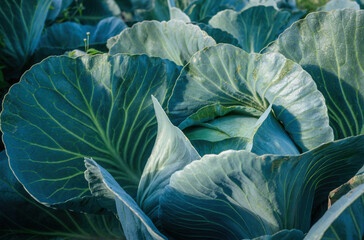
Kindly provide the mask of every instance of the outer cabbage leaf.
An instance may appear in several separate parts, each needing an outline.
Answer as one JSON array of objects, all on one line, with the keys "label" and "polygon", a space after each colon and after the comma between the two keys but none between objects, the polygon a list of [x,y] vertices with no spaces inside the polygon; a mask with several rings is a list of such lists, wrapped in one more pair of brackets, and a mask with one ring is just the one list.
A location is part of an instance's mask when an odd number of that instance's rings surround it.
[{"label": "outer cabbage leaf", "polygon": [[121,19],[115,17],[111,17],[102,20],[95,26],[83,25],[73,22],[67,22],[53,25],[45,30],[37,49],[36,56],[39,61],[48,56],[53,55],[60,55],[67,51],[79,48],[84,49],[85,45],[84,39],[87,39],[87,32],[90,32],[89,41],[89,47],[101,50],[107,50],[105,46],[108,39],[118,34],[127,27]]},{"label": "outer cabbage leaf", "polygon": [[212,17],[209,23],[213,28],[218,28],[231,34],[238,40],[242,49],[248,52],[260,52],[263,48],[276,39],[278,35],[286,26],[291,15],[288,11],[283,11],[273,8],[275,7],[254,6],[240,12],[229,10],[222,11]]},{"label": "outer cabbage leaf", "polygon": [[364,133],[364,113],[363,109],[364,103],[364,19],[364,11],[357,11],[350,9],[343,9],[330,12],[320,12],[309,14],[304,20],[297,22],[284,32],[280,36],[274,44],[266,50],[270,52],[280,52],[288,58],[300,64],[312,77],[325,98],[327,107],[329,111],[330,124],[334,131],[335,137],[337,139]]},{"label": "outer cabbage leaf", "polygon": [[156,99],[153,96],[154,107],[158,124],[158,129],[157,138],[151,155],[149,158],[142,174],[138,189],[137,201],[139,205],[148,216],[154,221],[158,220],[159,200],[165,186],[169,184],[170,176],[175,172],[182,169],[192,161],[200,159],[200,156],[182,132],[177,127],[173,126],[162,108]]},{"label": "outer cabbage leaf", "polygon": [[1,207],[0,212],[0,238],[5,239],[48,239],[55,237],[76,239],[85,238],[119,239],[123,236],[121,225],[115,216],[95,215],[89,215],[80,213],[70,212],[62,210],[56,210],[44,206],[38,203],[25,191],[23,187],[14,176],[8,164],[8,160],[4,150],[0,155],[0,203]]},{"label": "outer cabbage leaf", "polygon": [[12,169],[19,180],[32,195],[40,202],[52,205],[74,198],[77,204],[78,198],[91,197],[87,184],[83,176],[83,158],[88,155],[101,163],[111,172],[127,192],[134,196],[145,164],[151,152],[156,135],[157,125],[150,95],[153,94],[165,107],[180,70],[170,61],[144,56],[127,56],[121,55],[111,56],[104,54],[92,56],[87,55],[74,59],[66,57],[51,57],[36,65],[23,76],[19,84],[14,85],[4,100],[3,111],[1,115],[3,138]]},{"label": "outer cabbage leaf", "polygon": [[332,205],[332,206],[325,214],[310,230],[304,239],[310,240],[323,239],[363,239],[364,235],[364,184],[362,184],[352,190]]},{"label": "outer cabbage leaf", "polygon": [[252,153],[244,151],[226,151],[218,155],[205,155],[201,160],[192,162],[181,171],[174,173],[160,200],[160,217],[163,229],[169,234],[178,239],[192,238],[194,236],[205,239],[234,239],[251,238],[273,234],[280,230],[287,229],[296,229],[306,233],[309,229],[311,222],[311,210],[326,201],[329,191],[347,181],[363,164],[364,142],[364,136],[359,136],[324,144],[317,148],[298,156],[286,156],[268,155],[258,156]]},{"label": "outer cabbage leaf", "polygon": [[210,47],[195,54],[184,68],[177,82],[168,105],[170,115],[175,124],[179,124],[190,115],[202,108],[209,105],[218,103],[225,107],[236,106],[252,107],[263,113],[272,103],[272,108],[278,120],[282,122],[284,128],[297,146],[305,151],[326,142],[333,140],[333,134],[328,122],[327,110],[322,96],[311,77],[300,66],[278,54],[249,54],[240,49],[230,45],[219,44],[216,46]]},{"label": "outer cabbage leaf", "polygon": [[328,2],[323,6],[317,9],[319,11],[331,11],[336,9],[340,9],[349,8],[356,10],[359,10],[360,8],[359,4],[353,1],[349,0],[332,0]]},{"label": "outer cabbage leaf", "polygon": [[169,0],[153,0],[148,2],[151,4],[151,7],[146,10],[145,9],[136,11],[136,15],[140,18],[142,18],[139,20],[152,20],[163,21],[167,21],[171,19],[168,3]]},{"label": "outer cabbage leaf", "polygon": [[85,164],[87,169],[85,173],[85,177],[89,182],[93,194],[100,195],[110,195],[114,196],[119,219],[122,225],[126,239],[140,239],[157,240],[168,239],[161,234],[148,217],[139,207],[132,197],[126,193],[123,189],[108,172],[91,159],[85,159]]},{"label": "outer cabbage leaf", "polygon": [[198,27],[194,25],[185,23],[179,20],[172,20],[167,22],[147,21],[136,24],[131,28],[126,29],[120,34],[108,40],[107,46],[111,50],[108,52],[112,55],[119,53],[136,54],[146,54],[152,57],[158,57],[170,60],[177,64],[182,66],[186,64],[194,53],[206,47],[217,44],[214,40]]},{"label": "outer cabbage leaf", "polygon": [[36,49],[46,20],[47,14],[53,0],[35,1],[11,0],[5,0],[1,2],[0,15],[0,63],[6,65],[12,69],[22,69],[25,64],[33,54]]}]

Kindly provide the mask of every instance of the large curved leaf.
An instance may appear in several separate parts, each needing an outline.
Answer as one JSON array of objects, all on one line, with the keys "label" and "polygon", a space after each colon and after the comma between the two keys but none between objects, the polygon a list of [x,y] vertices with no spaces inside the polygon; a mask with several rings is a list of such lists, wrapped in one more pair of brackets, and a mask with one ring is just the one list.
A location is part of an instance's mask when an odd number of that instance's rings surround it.
[{"label": "large curved leaf", "polygon": [[52,0],[36,1],[12,0],[5,0],[1,2],[0,15],[0,63],[4,64],[13,69],[22,69],[25,64],[33,54],[38,44],[46,19],[49,7],[51,6]]},{"label": "large curved leaf", "polygon": [[357,11],[348,9],[329,12],[321,12],[309,14],[305,19],[296,23],[284,32],[272,46],[266,50],[270,52],[280,52],[288,58],[298,63],[309,73],[315,81],[319,89],[324,95],[329,112],[330,124],[334,131],[335,137],[337,139],[364,133],[364,110],[363,112],[364,101],[364,11]]},{"label": "large curved leaf", "polygon": [[136,239],[159,240],[167,239],[161,234],[148,217],[139,207],[132,197],[126,193],[108,172],[91,159],[85,159],[85,165],[87,169],[85,173],[85,177],[89,182],[93,194],[100,196],[104,195],[108,197],[110,195],[114,197],[119,219],[122,225],[125,235],[127,239]]},{"label": "large curved leaf", "polygon": [[163,229],[178,239],[189,239],[195,236],[205,239],[234,239],[251,238],[273,234],[280,230],[287,229],[298,229],[305,233],[309,230],[311,222],[311,210],[326,201],[329,191],[347,181],[363,164],[364,144],[364,135],[326,144],[298,156],[284,156],[270,155],[258,156],[252,153],[244,151],[227,151],[217,155],[205,155],[201,160],[192,162],[182,170],[172,175],[170,182],[160,200],[160,217]]},{"label": "large curved leaf", "polygon": [[300,66],[278,54],[249,54],[238,48],[225,44],[220,44],[210,47],[195,54],[183,70],[177,82],[168,106],[172,121],[178,124],[198,110],[206,106],[217,103],[226,107],[233,106],[242,106],[254,108],[264,113],[271,103],[277,119],[283,123],[284,128],[297,145],[304,151],[329,141],[333,140],[332,130],[328,124],[327,110],[322,96],[311,77]]},{"label": "large curved leaf", "polygon": [[74,59],[66,57],[51,57],[36,65],[22,77],[20,83],[13,86],[4,101],[1,117],[3,138],[12,169],[21,183],[25,185],[26,189],[42,203],[54,204],[76,197],[90,196],[86,181],[83,177],[83,157],[88,156],[103,164],[115,177],[125,190],[134,196],[145,164],[151,152],[155,138],[157,126],[150,96],[152,94],[165,106],[179,72],[175,64],[169,61],[145,56],[131,56],[117,55],[112,57],[105,54],[92,56],[87,55]]},{"label": "large curved leaf", "polygon": [[[84,39],[88,39],[88,44],[90,48],[96,48],[100,50],[106,50],[105,46],[108,39],[120,33],[126,26],[124,22],[120,19],[115,17],[111,17],[102,20],[95,26],[83,25],[73,22],[67,22],[53,25],[46,29],[40,40],[36,54],[37,59],[41,60],[46,57],[52,55],[60,55],[67,51],[73,50],[78,48],[85,49],[85,44]],[[86,35],[89,31],[89,37]]]},{"label": "large curved leaf", "polygon": [[170,60],[181,66],[186,64],[194,53],[208,46],[216,44],[216,42],[198,27],[194,25],[185,23],[179,20],[172,20],[167,22],[147,21],[136,24],[131,28],[126,29],[119,35],[109,39],[107,45],[110,50],[109,53],[112,55],[119,53],[136,54],[146,54],[152,57],[158,57]]},{"label": "large curved leaf", "polygon": [[352,190],[344,196],[337,201],[325,214],[310,230],[304,239],[310,240],[323,239],[363,239],[364,237],[364,184],[362,184]]},{"label": "large curved leaf", "polygon": [[356,10],[359,10],[360,8],[359,4],[356,3],[356,2],[349,0],[331,0],[328,2],[323,6],[319,8],[318,7],[318,11],[331,11],[336,9],[340,9],[349,8]]},{"label": "large curved leaf", "polygon": [[169,184],[170,176],[175,172],[182,169],[192,161],[200,159],[199,155],[185,136],[177,127],[173,126],[157,100],[153,96],[154,107],[158,124],[158,129],[157,138],[150,157],[149,158],[142,174],[138,189],[137,201],[139,205],[148,216],[154,221],[158,220],[159,198],[163,191],[165,186]]},{"label": "large curved leaf", "polygon": [[287,24],[291,14],[287,11],[281,11],[272,7],[254,6],[240,12],[229,10],[221,11],[210,19],[209,23],[213,28],[218,28],[231,34],[238,40],[242,49],[248,52],[258,52],[270,43],[276,39],[278,35]]},{"label": "large curved leaf", "polygon": [[105,239],[123,239],[123,234],[120,223],[115,216],[95,215],[90,215],[60,210],[56,210],[44,206],[38,203],[25,191],[23,187],[16,179],[9,167],[7,157],[4,151],[0,153],[0,221],[0,238],[5,239],[49,239],[53,237],[72,239],[77,239],[86,238],[91,239],[95,237]]}]

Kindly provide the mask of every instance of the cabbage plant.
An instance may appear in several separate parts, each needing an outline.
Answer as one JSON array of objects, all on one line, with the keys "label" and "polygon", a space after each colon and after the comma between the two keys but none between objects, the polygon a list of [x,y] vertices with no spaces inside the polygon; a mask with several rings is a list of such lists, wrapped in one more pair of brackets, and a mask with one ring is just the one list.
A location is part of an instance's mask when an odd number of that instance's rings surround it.
[{"label": "cabbage plant", "polygon": [[[43,29],[46,21],[52,22],[72,1],[57,1],[36,5],[26,1],[7,0],[9,9],[40,18],[41,23],[31,39],[27,37],[18,45],[11,41],[15,35],[0,26],[0,33],[5,34],[6,46],[1,51],[6,54],[1,60],[18,68],[24,67],[30,59],[42,60],[24,73],[18,83],[14,84],[4,98],[1,115],[1,128],[5,150],[0,155],[1,176],[0,181],[1,203],[0,220],[6,224],[0,230],[0,236],[11,238],[119,239],[362,239],[364,235],[364,185],[363,178],[364,154],[363,118],[364,48],[364,13],[355,2],[337,5],[334,0],[298,22],[304,12],[297,9],[294,1],[113,1],[106,6],[116,6],[139,21],[129,27],[116,16],[102,20],[95,26],[73,23],[56,23]],[[84,34],[87,44],[108,52],[95,54],[79,51],[63,54],[66,50],[82,48]],[[55,14],[37,13],[40,7],[49,8],[52,3],[56,10]],[[20,54],[11,44],[21,47],[29,42],[33,44]],[[20,219],[17,212],[23,205],[26,218]],[[25,12],[19,3],[34,7]],[[36,224],[28,215],[38,215]],[[68,32],[66,40],[56,37]],[[6,18],[6,12],[0,10],[0,17]]]}]

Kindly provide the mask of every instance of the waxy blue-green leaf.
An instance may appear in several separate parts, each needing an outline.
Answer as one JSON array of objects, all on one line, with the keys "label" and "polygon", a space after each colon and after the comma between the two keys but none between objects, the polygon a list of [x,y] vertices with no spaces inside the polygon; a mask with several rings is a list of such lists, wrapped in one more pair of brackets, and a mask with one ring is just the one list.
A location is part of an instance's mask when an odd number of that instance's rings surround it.
[{"label": "waxy blue-green leaf", "polygon": [[115,216],[95,215],[89,215],[80,213],[70,212],[62,210],[55,210],[42,205],[35,201],[25,190],[15,177],[9,167],[8,159],[4,151],[0,153],[0,210],[0,239],[49,239],[53,237],[72,239],[78,239],[85,238],[90,239],[95,237],[105,239],[121,239],[123,235],[121,225]]},{"label": "waxy blue-green leaf", "polygon": [[226,43],[231,44],[235,46],[240,47],[240,46],[237,39],[236,39],[230,34],[229,33],[217,28],[214,28],[207,24],[203,23],[196,23],[197,27],[198,26],[216,41],[216,43]]},{"label": "waxy blue-green leaf", "polygon": [[269,106],[267,109],[257,121],[252,129],[254,130],[251,135],[251,141],[247,147],[247,151],[248,150],[259,155],[267,154],[288,155],[299,155],[299,151],[292,140],[282,126],[277,120],[274,115],[272,111],[272,106]]},{"label": "waxy blue-green leaf", "polygon": [[147,21],[135,24],[132,28],[126,29],[118,35],[108,40],[107,45],[110,50],[109,53],[112,55],[119,53],[136,54],[146,54],[152,57],[158,57],[170,60],[177,64],[182,66],[186,64],[194,53],[206,47],[211,46],[217,43],[209,36],[197,26],[178,20],[172,20],[167,22]]},{"label": "waxy blue-green leaf", "polygon": [[329,121],[323,96],[317,89],[315,84],[310,75],[297,64],[279,54],[249,54],[242,50],[231,45],[222,44],[207,48],[195,54],[184,68],[177,82],[168,105],[169,112],[172,120],[175,124],[179,124],[193,113],[206,106],[213,104],[219,104],[225,107],[240,106],[254,108],[259,111],[264,112],[271,104],[277,119],[282,122],[284,128],[297,146],[304,151],[333,140],[332,130],[329,126]]},{"label": "waxy blue-green leaf", "polygon": [[303,20],[297,22],[284,32],[280,36],[275,43],[266,50],[269,52],[277,52],[281,53],[290,59],[300,64],[312,77],[325,98],[327,107],[329,112],[330,124],[334,131],[335,137],[337,139],[364,133],[364,49],[364,11],[360,10],[345,9],[329,12],[323,12],[311,13]]},{"label": "waxy blue-green leaf", "polygon": [[363,183],[349,192],[341,198],[330,207],[325,214],[319,221],[314,224],[304,239],[310,240],[329,239],[363,239],[364,235],[364,185]]},{"label": "waxy blue-green leaf", "polygon": [[[46,57],[52,55],[60,55],[67,51],[78,49],[85,50],[85,45],[88,44],[87,48],[97,48],[100,50],[107,50],[105,46],[108,39],[118,34],[127,27],[121,19],[115,17],[111,17],[102,20],[95,26],[83,25],[73,22],[67,22],[58,24],[54,24],[50,27],[46,29],[40,40],[36,54],[37,59],[41,60]],[[86,44],[83,39],[88,39]],[[87,37],[87,33],[91,34]]]},{"label": "waxy blue-green leaf", "polygon": [[296,229],[307,233],[311,224],[311,211],[324,202],[326,202],[330,190],[335,188],[348,180],[363,165],[364,144],[364,136],[358,136],[325,144],[298,156],[258,155],[245,151],[226,151],[218,155],[205,155],[201,160],[192,162],[182,170],[173,174],[160,200],[160,217],[163,229],[172,236],[188,239],[197,236],[202,239],[235,239],[252,238],[272,234],[285,229]]},{"label": "waxy blue-green leaf", "polygon": [[1,2],[0,15],[0,64],[6,64],[9,68],[18,70],[22,68],[33,54],[37,47],[46,19],[48,11],[53,0],[36,1],[14,0],[4,0]]},{"label": "waxy blue-green leaf", "polygon": [[163,191],[165,186],[169,184],[170,176],[175,172],[182,169],[191,162],[195,160],[199,160],[200,156],[180,129],[173,125],[168,118],[163,109],[155,98],[153,96],[153,102],[158,124],[158,131],[156,140],[151,155],[148,160],[142,174],[138,189],[137,201],[142,210],[154,221],[158,220],[159,199]]},{"label": "waxy blue-green leaf", "polygon": [[207,23],[209,19],[215,15],[219,12],[226,9],[235,9],[238,11],[242,9],[246,4],[246,0],[236,0],[238,1],[232,0],[199,0],[192,2],[185,10],[185,11],[192,21],[198,22],[202,22]]},{"label": "waxy blue-green leaf", "polygon": [[[304,237],[304,235],[302,231],[295,229],[291,229],[293,230],[282,230],[272,235],[267,235],[261,236],[250,240],[302,240]],[[246,238],[245,240],[247,240]]]},{"label": "waxy blue-green leaf", "polygon": [[286,26],[291,15],[288,11],[282,11],[274,8],[274,7],[254,6],[240,12],[232,10],[226,10],[218,13],[209,21],[209,25],[215,28],[218,28],[231,34],[238,40],[242,49],[248,52],[259,52],[271,42],[275,40],[282,29]]},{"label": "waxy blue-green leaf", "polygon": [[110,55],[104,54],[92,56],[87,55],[74,59],[63,56],[49,58],[34,66],[24,75],[19,83],[13,86],[4,100],[1,118],[1,128],[11,167],[19,180],[38,201],[52,205],[73,198],[91,196],[87,184],[83,176],[83,157],[88,156],[103,164],[127,192],[134,196],[145,164],[152,150],[157,130],[157,125],[150,95],[153,94],[161,103],[164,108],[180,71],[175,64],[167,60],[145,56]]},{"label": "waxy blue-green leaf", "polygon": [[119,218],[123,228],[124,233],[127,239],[136,239],[159,240],[168,239],[160,233],[151,220],[140,208],[131,196],[127,194],[124,190],[106,170],[98,165],[93,159],[85,159],[85,165],[87,169],[85,172],[85,176],[90,185],[91,191],[98,196],[106,195],[107,198],[111,195],[115,198],[115,202]]},{"label": "waxy blue-green leaf", "polygon": [[356,10],[359,10],[360,8],[359,4],[351,0],[331,0],[328,2],[323,6],[317,9],[317,11],[331,11],[336,9],[340,9],[349,8]]},{"label": "waxy blue-green leaf", "polygon": [[60,14],[72,4],[73,0],[52,0],[52,3],[48,12],[47,18],[47,22],[53,22]]}]

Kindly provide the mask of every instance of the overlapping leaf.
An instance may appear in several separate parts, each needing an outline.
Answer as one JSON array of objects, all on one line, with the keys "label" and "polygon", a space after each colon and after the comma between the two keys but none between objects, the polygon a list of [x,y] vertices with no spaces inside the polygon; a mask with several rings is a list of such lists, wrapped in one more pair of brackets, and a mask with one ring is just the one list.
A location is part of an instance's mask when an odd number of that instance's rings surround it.
[{"label": "overlapping leaf", "polygon": [[[120,33],[126,26],[122,19],[111,17],[102,20],[95,26],[83,25],[73,22],[67,22],[53,25],[45,30],[45,32],[40,40],[36,54],[36,56],[39,61],[48,56],[53,55],[60,55],[67,51],[73,50],[79,48],[84,49],[86,44],[83,40],[88,38],[88,48],[96,48],[100,50],[106,50],[105,46],[108,39]],[[90,37],[86,36],[89,31]]]},{"label": "overlapping leaf", "polygon": [[137,239],[160,240],[166,239],[166,237],[161,234],[148,217],[139,207],[132,197],[125,192],[108,172],[91,159],[86,159],[85,163],[87,170],[85,173],[86,179],[89,181],[90,187],[94,194],[99,195],[103,195],[107,194],[112,195],[115,199],[116,206],[120,222],[121,222],[125,235],[127,239]]},{"label": "overlapping leaf", "polygon": [[26,192],[21,184],[17,180],[10,169],[8,164],[8,160],[4,151],[0,153],[0,208],[0,237],[3,239],[49,239],[53,237],[60,237],[76,239],[83,238],[92,238],[96,237],[106,239],[120,239],[123,235],[119,221],[113,215],[89,215],[85,214],[52,209],[44,206],[38,203]]},{"label": "overlapping leaf", "polygon": [[249,107],[264,112],[271,104],[276,117],[283,125],[285,130],[301,150],[305,151],[333,139],[332,131],[328,124],[327,111],[323,97],[310,76],[298,65],[278,54],[249,54],[238,48],[224,44],[219,44],[197,53],[192,57],[189,64],[185,66],[177,82],[168,106],[172,121],[178,124],[195,112],[206,106],[218,103],[225,107],[236,106]]},{"label": "overlapping leaf", "polygon": [[52,57],[35,66],[23,76],[19,84],[14,85],[5,98],[1,117],[3,137],[12,168],[17,177],[30,193],[43,203],[54,204],[78,197],[91,196],[87,184],[83,176],[83,156],[92,157],[107,168],[127,192],[134,196],[145,164],[151,152],[155,139],[157,126],[150,96],[152,94],[165,106],[179,72],[175,64],[169,61],[145,56],[131,56],[117,55],[112,57],[105,54],[93,56],[86,55],[75,59],[64,57]]},{"label": "overlapping leaf", "polygon": [[25,64],[33,54],[36,49],[38,43],[45,23],[49,7],[51,6],[52,0],[36,1],[10,0],[5,0],[1,2],[0,15],[0,63],[4,64],[13,69],[22,69]]},{"label": "overlapping leaf", "polygon": [[254,7],[251,7],[243,11],[239,12],[232,10],[227,10],[220,12],[210,19],[209,23],[213,28],[218,28],[231,34],[238,40],[242,49],[248,52],[258,52],[271,42],[275,40],[278,35],[287,24],[291,14],[287,11],[281,11],[273,7],[258,6]]},{"label": "overlapping leaf", "polygon": [[364,50],[364,11],[360,10],[344,9],[330,12],[321,12],[309,14],[305,19],[296,23],[284,32],[272,46],[266,50],[270,52],[280,52],[288,58],[300,64],[312,77],[325,98],[327,107],[329,111],[330,123],[334,131],[335,137],[337,139],[364,133],[364,113],[363,109],[364,103],[364,54],[362,54]]},{"label": "overlapping leaf", "polygon": [[310,240],[309,239],[317,240],[315,239],[363,239],[364,235],[364,185],[363,183],[349,192],[337,201],[325,214],[320,220],[316,223],[312,227],[304,239]]},{"label": "overlapping leaf", "polygon": [[187,24],[182,21],[176,20],[172,20],[167,22],[147,21],[136,24],[131,28],[125,30],[119,35],[109,39],[107,45],[110,50],[109,53],[112,55],[119,53],[138,54],[146,54],[152,57],[158,57],[170,60],[181,66],[186,64],[194,53],[206,47],[216,44],[216,42],[198,27],[191,24]]},{"label": "overlapping leaf", "polygon": [[178,239],[192,238],[194,236],[205,239],[237,239],[258,237],[264,235],[271,235],[282,229],[297,229],[305,232],[309,231],[311,220],[311,211],[323,202],[327,202],[327,196],[330,190],[343,183],[363,165],[364,135],[326,144],[298,156],[284,156],[270,155],[258,156],[252,153],[244,151],[227,151],[217,155],[206,155],[201,160],[193,162],[182,170],[172,175],[170,182],[160,200],[160,216],[163,228],[170,234]]}]

